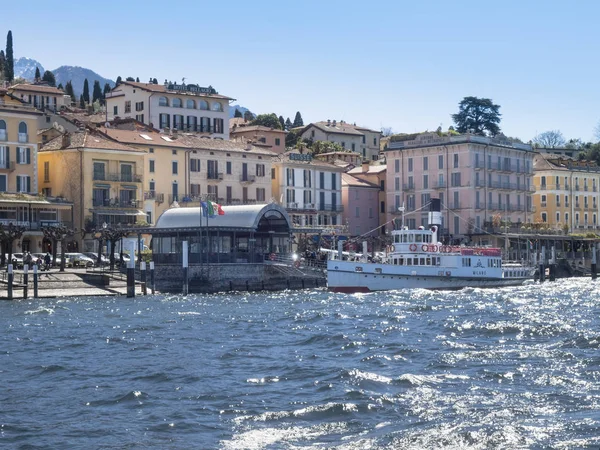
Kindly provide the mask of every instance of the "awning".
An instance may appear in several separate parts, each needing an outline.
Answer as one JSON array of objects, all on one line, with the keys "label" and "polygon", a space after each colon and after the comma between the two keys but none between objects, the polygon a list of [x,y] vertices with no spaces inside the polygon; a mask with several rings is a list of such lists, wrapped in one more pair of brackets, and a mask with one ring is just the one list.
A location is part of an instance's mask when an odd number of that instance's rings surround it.
[{"label": "awning", "polygon": [[138,188],[137,186],[131,185],[121,185],[121,188],[131,190],[137,190]]},{"label": "awning", "polygon": [[94,213],[100,215],[114,215],[135,216],[145,216],[148,214],[143,211],[139,210],[119,210],[107,209],[105,210],[95,210]]},{"label": "awning", "polygon": [[94,186],[96,188],[100,188],[109,189],[110,187],[110,185],[106,184],[101,184],[95,183]]}]

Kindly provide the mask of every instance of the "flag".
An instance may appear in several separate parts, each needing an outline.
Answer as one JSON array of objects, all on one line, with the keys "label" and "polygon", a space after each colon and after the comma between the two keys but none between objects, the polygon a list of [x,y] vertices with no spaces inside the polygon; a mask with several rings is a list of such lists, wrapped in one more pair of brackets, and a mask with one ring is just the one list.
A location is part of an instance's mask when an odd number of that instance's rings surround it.
[{"label": "flag", "polygon": [[218,204],[214,202],[210,202],[212,205],[213,211],[217,213],[219,215],[224,215],[225,213],[220,204]]},{"label": "flag", "polygon": [[208,206],[207,202],[201,202],[201,214],[205,217],[207,217],[208,207]]}]

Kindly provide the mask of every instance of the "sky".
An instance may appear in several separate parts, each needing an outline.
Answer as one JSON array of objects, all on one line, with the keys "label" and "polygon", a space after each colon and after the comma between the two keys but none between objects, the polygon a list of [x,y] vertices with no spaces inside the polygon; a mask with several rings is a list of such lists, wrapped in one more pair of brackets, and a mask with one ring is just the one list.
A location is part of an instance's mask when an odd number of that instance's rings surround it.
[{"label": "sky", "polygon": [[29,0],[25,9],[18,1],[3,5],[0,26],[0,41],[12,29],[15,58],[26,56],[37,60],[48,70],[64,65],[76,65],[92,69],[106,78],[134,76],[145,82],[150,78],[208,85],[258,114],[272,112],[292,120],[298,110],[306,123],[330,119],[343,120],[376,129],[389,126],[396,133],[410,133],[449,127],[462,99],[467,96],[488,97],[501,107],[501,128],[505,135],[528,141],[543,131],[560,130],[567,139],[576,138],[596,142],[595,129],[600,120],[599,53],[600,35],[597,24],[600,13],[600,1],[506,0],[502,2],[422,0],[369,1],[337,0],[192,2],[179,4],[153,1],[53,2]]}]

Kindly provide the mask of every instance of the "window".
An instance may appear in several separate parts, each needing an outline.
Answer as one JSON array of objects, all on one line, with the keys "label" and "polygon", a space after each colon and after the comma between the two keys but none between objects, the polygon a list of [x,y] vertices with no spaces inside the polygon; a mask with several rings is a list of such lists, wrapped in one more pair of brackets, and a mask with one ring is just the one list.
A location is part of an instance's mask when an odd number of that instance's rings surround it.
[{"label": "window", "polygon": [[102,162],[93,162],[93,179],[96,180],[104,180],[106,179],[105,174],[105,164]]},{"label": "window", "polygon": [[149,190],[151,191],[155,191],[155,181],[150,181],[149,184]]},{"label": "window", "polygon": [[221,103],[219,102],[213,102],[211,107],[212,111],[216,111],[221,112],[223,111],[223,107]]},{"label": "window", "polygon": [[139,112],[144,110],[144,103],[143,101],[141,102],[136,102],[135,106],[135,110]]},{"label": "window", "polygon": [[439,169],[443,169],[444,167],[444,159],[443,155],[439,155],[438,158],[438,167]]},{"label": "window", "polygon": [[320,189],[324,189],[325,187],[325,181],[324,172],[320,172],[319,175],[319,183]]},{"label": "window", "polygon": [[373,145],[376,146],[377,146],[377,139],[375,136],[373,139]]},{"label": "window", "polygon": [[163,113],[159,114],[159,128],[162,129],[166,128],[170,128],[170,115],[168,114]]},{"label": "window", "polygon": [[385,213],[385,201],[381,201],[380,204],[380,213],[383,214]]},{"label": "window", "polygon": [[256,200],[261,202],[265,201],[265,196],[266,192],[265,188],[256,188]]},{"label": "window", "polygon": [[226,164],[226,174],[232,174],[232,165],[231,161],[227,161]]},{"label": "window", "polygon": [[147,222],[148,224],[152,224],[153,223],[152,220],[152,212],[150,211],[146,211]]},{"label": "window", "polygon": [[115,105],[113,108],[113,115],[116,115],[114,116],[118,115],[118,105]]},{"label": "window", "polygon": [[159,106],[169,106],[169,103],[167,97],[159,97]]},{"label": "window", "polygon": [[456,173],[451,173],[451,186],[454,187],[460,187],[461,185],[461,173],[459,172],[454,172]]},{"label": "window", "polygon": [[280,146],[281,142],[280,138],[276,138],[275,140],[275,144],[276,146]]},{"label": "window", "polygon": [[423,170],[428,170],[428,157],[424,156],[426,157],[423,157]]},{"label": "window", "polygon": [[149,171],[150,173],[154,173],[155,171],[155,160],[149,160]]},{"label": "window", "polygon": [[345,148],[345,142],[341,142],[342,149],[343,148]]},{"label": "window", "polygon": [[359,207],[355,207],[355,217],[358,218],[360,217],[360,209]]},{"label": "window", "polygon": [[177,154],[177,150],[173,149],[172,150],[172,154],[175,155]]},{"label": "window", "polygon": [[227,203],[231,203],[232,201],[232,188],[231,186],[227,186],[226,189],[226,201]]},{"label": "window", "polygon": [[173,161],[172,164],[172,174],[178,174],[178,163],[177,161]]},{"label": "window", "polygon": [[385,191],[385,180],[380,180],[380,189],[381,191]]},{"label": "window", "polygon": [[408,158],[408,172],[412,172],[413,170],[413,158]]},{"label": "window", "polygon": [[129,100],[125,101],[125,113],[131,113],[131,102],[132,101]]},{"label": "window", "polygon": [[50,163],[49,161],[45,161],[44,164],[44,182],[49,182],[50,180]]},{"label": "window", "polygon": [[135,117],[136,121],[143,123],[144,121],[144,114],[137,114]]},{"label": "window", "polygon": [[295,186],[295,174],[294,169],[290,168],[288,168],[286,169],[287,175],[287,186]]},{"label": "window", "polygon": [[256,164],[256,176],[263,177],[265,176],[265,165],[263,164]]},{"label": "window", "polygon": [[149,148],[149,153],[154,153],[154,149],[153,148]]},{"label": "window", "polygon": [[218,161],[216,160],[208,160],[207,163],[207,178],[210,179],[218,179]]},{"label": "window", "polygon": [[207,110],[209,109],[208,102],[204,100],[200,100],[199,103],[199,109],[202,110]]},{"label": "window", "polygon": [[546,223],[547,221],[547,214],[548,213],[545,212],[541,213],[541,216],[542,222]]},{"label": "window", "polygon": [[352,143],[351,146],[353,153],[355,150],[355,143]]},{"label": "window", "polygon": [[29,164],[31,163],[31,159],[30,154],[31,153],[30,148],[21,147],[17,147],[17,164]]},{"label": "window", "polygon": [[312,171],[304,169],[303,174],[304,187],[312,187],[312,183],[311,172]]},{"label": "window", "polygon": [[190,172],[200,172],[200,166],[201,168],[200,159],[194,158],[193,158],[191,159],[190,160]]},{"label": "window", "polygon": [[182,100],[178,98],[174,98],[173,100],[172,98],[172,107],[177,108],[181,108],[182,106]]},{"label": "window", "polygon": [[423,175],[423,189],[428,189],[428,175]]},{"label": "window", "polygon": [[26,193],[31,192],[31,179],[29,176],[23,175],[19,175],[16,177],[17,185],[17,192],[19,192]]},{"label": "window", "polygon": [[223,128],[224,120],[219,118],[215,118],[214,120],[213,118],[213,124],[214,128],[213,132],[216,133],[223,133]]},{"label": "window", "polygon": [[7,190],[7,175],[1,174],[0,175],[0,192],[6,192]]},{"label": "window", "polygon": [[7,140],[6,123],[4,120],[0,120],[0,141],[5,141]]},{"label": "window", "polygon": [[273,168],[271,170],[271,178],[272,180],[276,179],[276,170],[277,169]]},{"label": "window", "polygon": [[[332,184],[331,188],[332,190],[336,190],[337,188],[336,174],[334,173],[332,173],[331,176]],[[331,195],[336,195],[334,194],[333,194]]]},{"label": "window", "polygon": [[400,179],[399,177],[395,177],[394,182],[395,180],[395,190],[398,191],[400,190]]},{"label": "window", "polygon": [[395,172],[398,173],[400,172],[400,160],[397,159],[394,161],[395,165]]},{"label": "window", "polygon": [[192,99],[188,99],[186,102],[186,108],[191,109],[195,109],[196,107],[195,101]]},{"label": "window", "polygon": [[454,154],[453,156],[454,168],[458,168],[459,166],[459,156],[458,154]]}]

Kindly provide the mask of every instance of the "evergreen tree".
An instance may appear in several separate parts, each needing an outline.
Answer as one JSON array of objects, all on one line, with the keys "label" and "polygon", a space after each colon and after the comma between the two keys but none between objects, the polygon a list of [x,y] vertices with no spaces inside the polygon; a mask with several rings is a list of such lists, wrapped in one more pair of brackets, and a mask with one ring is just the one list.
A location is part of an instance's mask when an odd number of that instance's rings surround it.
[{"label": "evergreen tree", "polygon": [[80,99],[79,104],[80,108],[85,109],[85,103],[83,93],[81,96],[80,94]]},{"label": "evergreen tree", "polygon": [[280,129],[280,124],[277,116],[273,113],[269,114],[262,114],[257,116],[251,123],[251,125],[259,125],[275,129]]},{"label": "evergreen tree", "polygon": [[453,120],[457,126],[456,129],[459,133],[472,133],[478,135],[487,135],[494,136],[500,133],[500,127],[501,115],[499,111],[500,106],[493,103],[491,99],[470,96],[464,98],[459,104],[459,112],[452,115]]},{"label": "evergreen tree", "polygon": [[56,86],[56,82],[54,74],[51,71],[47,70],[43,73],[42,80],[49,84],[48,85],[52,86]]},{"label": "evergreen tree", "polygon": [[5,76],[5,80],[12,82],[14,79],[14,65],[13,44],[12,31],[9,30],[7,36],[6,47],[4,72]]},{"label": "evergreen tree", "polygon": [[92,103],[93,103],[102,99],[102,91],[99,80],[95,80],[94,83],[93,88],[92,99]]},{"label": "evergreen tree", "polygon": [[39,81],[41,77],[41,76],[40,72],[39,67],[36,66],[36,69],[34,79],[35,81]]},{"label": "evergreen tree", "polygon": [[126,81],[133,82],[136,80],[132,77],[128,77],[127,76]]},{"label": "evergreen tree", "polygon": [[288,117],[285,122],[285,130],[290,130],[293,126],[293,125],[289,117]]},{"label": "evergreen tree", "polygon": [[87,78],[84,80],[83,91],[83,98],[85,102],[85,103],[89,103],[90,101],[89,84]]},{"label": "evergreen tree", "polygon": [[72,84],[73,83],[69,80],[66,84],[65,89],[65,93],[71,97],[71,104],[73,104],[73,106],[76,102],[76,98]]},{"label": "evergreen tree", "polygon": [[252,121],[254,119],[254,115],[251,111],[247,110],[248,111],[245,111],[243,116],[246,121]]},{"label": "evergreen tree", "polygon": [[294,122],[293,123],[293,127],[300,127],[304,126],[303,120],[301,115],[299,111],[298,111],[295,116]]},{"label": "evergreen tree", "polygon": [[121,84],[122,80],[121,76],[118,76],[116,80],[116,85],[117,85]]},{"label": "evergreen tree", "polygon": [[279,118],[278,118],[281,125],[281,129],[284,130],[286,128],[285,125],[285,121],[283,117],[283,116],[280,115]]},{"label": "evergreen tree", "polygon": [[103,90],[103,100],[107,99],[106,98],[106,95],[111,91],[111,87],[109,83],[105,83]]},{"label": "evergreen tree", "polygon": [[157,79],[155,78],[152,79],[152,84],[153,84],[157,85],[158,83]]},{"label": "evergreen tree", "polygon": [[140,82],[140,80],[138,76],[136,79],[136,82]]},{"label": "evergreen tree", "polygon": [[58,87],[57,88],[64,91],[64,85],[63,87],[62,83],[59,83]]},{"label": "evergreen tree", "polygon": [[242,118],[243,116],[241,112],[237,108],[235,109],[234,118]]},{"label": "evergreen tree", "polygon": [[4,50],[0,50],[0,80],[3,80],[4,78],[4,72],[6,60]]}]

